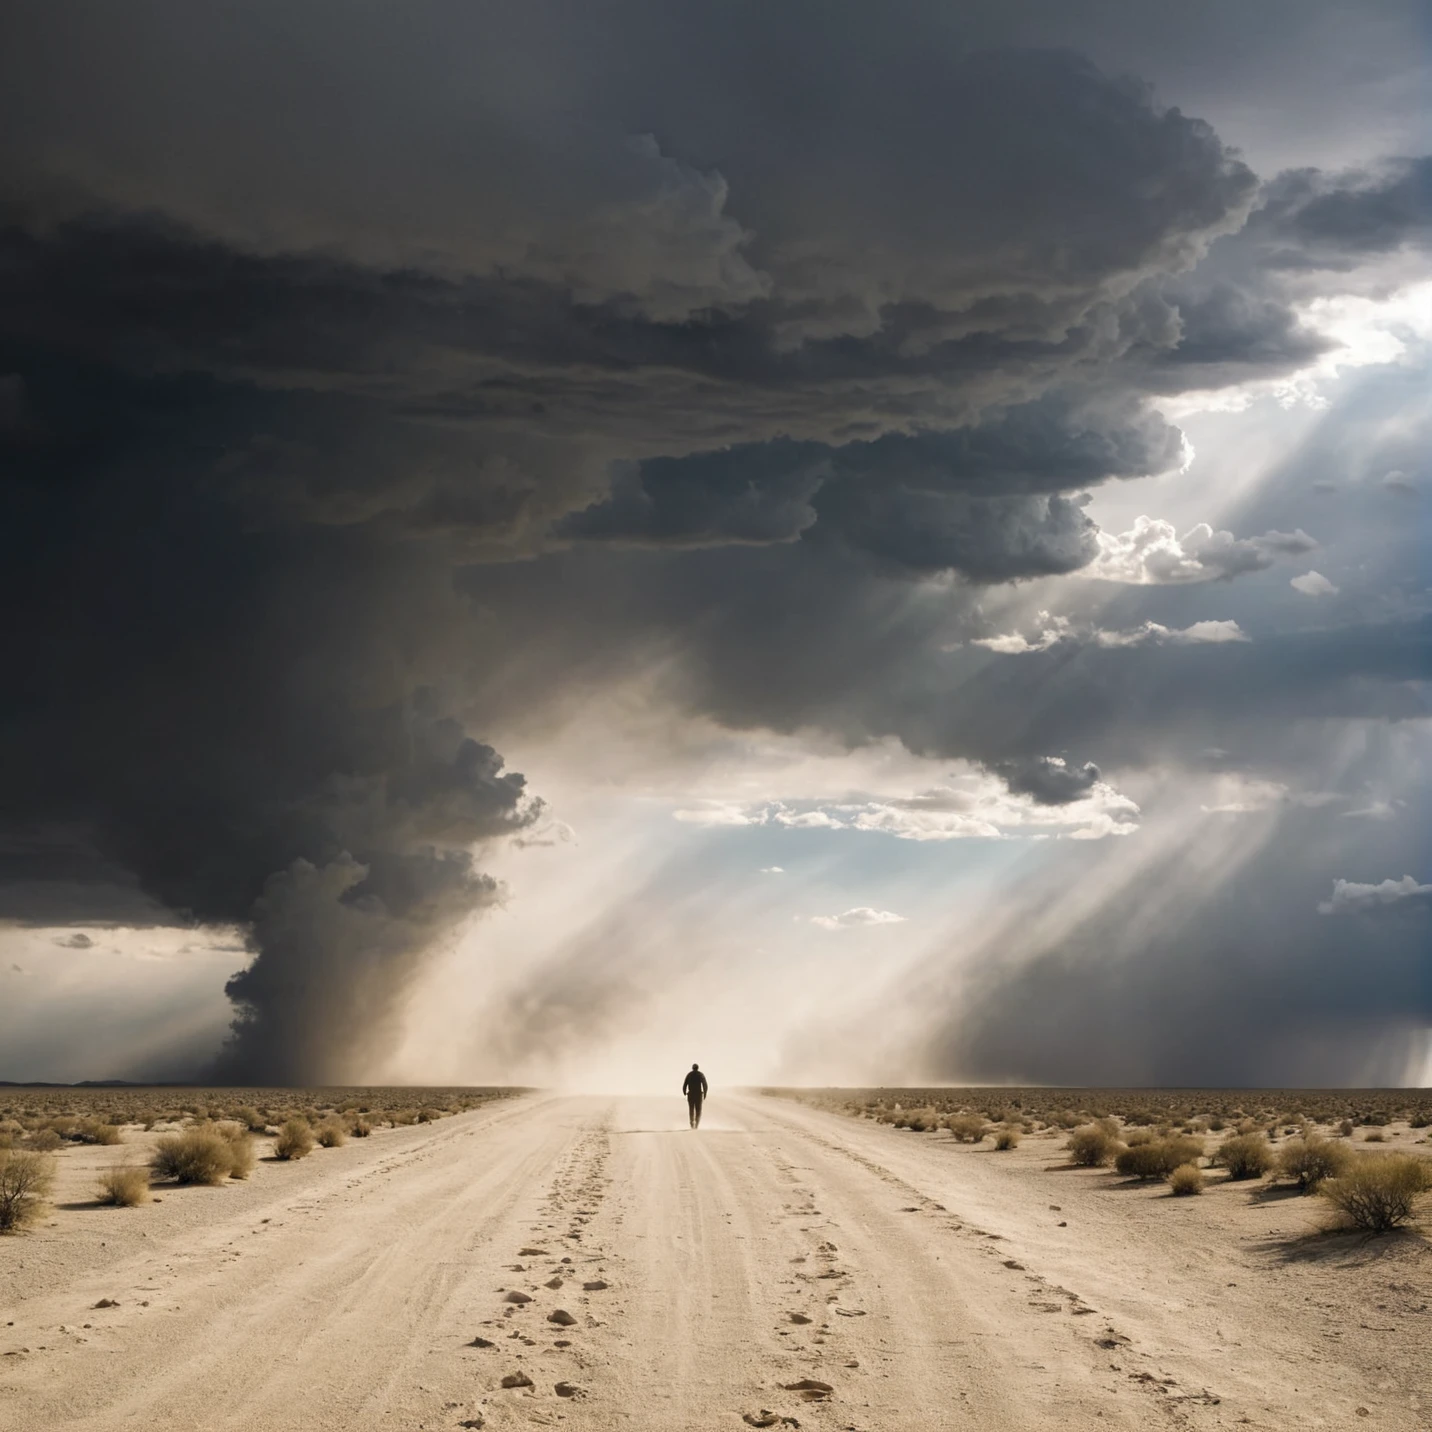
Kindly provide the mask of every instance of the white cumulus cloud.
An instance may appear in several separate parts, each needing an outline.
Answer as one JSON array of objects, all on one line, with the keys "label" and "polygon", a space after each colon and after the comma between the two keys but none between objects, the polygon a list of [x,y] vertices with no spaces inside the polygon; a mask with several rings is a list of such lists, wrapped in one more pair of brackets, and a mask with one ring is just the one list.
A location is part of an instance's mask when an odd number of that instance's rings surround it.
[{"label": "white cumulus cloud", "polygon": [[853,908],[835,916],[818,915],[811,917],[811,923],[828,930],[878,926],[905,922],[906,917],[889,911],[875,909],[867,906]]},{"label": "white cumulus cloud", "polygon": [[1307,572],[1290,580],[1290,585],[1302,594],[1312,597],[1338,594],[1340,588],[1314,569]]},{"label": "white cumulus cloud", "polygon": [[1339,878],[1334,880],[1331,897],[1317,906],[1318,912],[1323,915],[1372,911],[1395,906],[1432,906],[1432,884],[1420,884],[1410,875],[1404,875],[1401,880],[1386,879],[1376,884],[1354,882]]},{"label": "white cumulus cloud", "polygon": [[1185,645],[1245,642],[1251,640],[1235,620],[1207,620],[1194,623],[1186,628],[1172,628],[1148,620],[1136,628],[1120,630],[1076,626],[1067,618],[1040,611],[1036,619],[1041,628],[1030,637],[1018,632],[971,640],[972,644],[1000,654],[1013,655],[1044,651],[1060,643],[1083,644],[1107,648],[1124,648],[1153,645]]},{"label": "white cumulus cloud", "polygon": [[1271,531],[1253,538],[1236,538],[1230,531],[1212,529],[1208,523],[1198,523],[1180,536],[1171,522],[1140,515],[1130,530],[1121,534],[1099,532],[1097,557],[1079,575],[1133,585],[1178,585],[1230,579],[1242,573],[1266,569],[1279,558],[1301,555],[1316,549],[1318,542],[1300,529],[1290,533]]}]

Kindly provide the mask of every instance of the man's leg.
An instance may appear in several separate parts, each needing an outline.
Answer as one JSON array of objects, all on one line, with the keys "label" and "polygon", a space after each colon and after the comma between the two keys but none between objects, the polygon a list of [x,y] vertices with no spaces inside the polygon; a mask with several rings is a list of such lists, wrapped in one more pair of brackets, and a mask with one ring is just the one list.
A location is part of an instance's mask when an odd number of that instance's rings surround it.
[{"label": "man's leg", "polygon": [[699,1098],[690,1098],[688,1102],[689,1104],[689,1115],[690,1127],[694,1129],[699,1126],[701,1111],[701,1102]]}]

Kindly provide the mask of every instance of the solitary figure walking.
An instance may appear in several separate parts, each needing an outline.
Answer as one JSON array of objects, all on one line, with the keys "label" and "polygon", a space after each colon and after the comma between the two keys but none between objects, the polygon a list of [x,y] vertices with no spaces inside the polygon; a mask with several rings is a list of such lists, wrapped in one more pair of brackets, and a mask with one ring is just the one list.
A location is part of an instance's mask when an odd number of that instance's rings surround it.
[{"label": "solitary figure walking", "polygon": [[699,1126],[703,1103],[708,1090],[707,1081],[698,1064],[694,1063],[683,1081],[682,1090],[688,1100],[690,1127],[695,1130]]}]

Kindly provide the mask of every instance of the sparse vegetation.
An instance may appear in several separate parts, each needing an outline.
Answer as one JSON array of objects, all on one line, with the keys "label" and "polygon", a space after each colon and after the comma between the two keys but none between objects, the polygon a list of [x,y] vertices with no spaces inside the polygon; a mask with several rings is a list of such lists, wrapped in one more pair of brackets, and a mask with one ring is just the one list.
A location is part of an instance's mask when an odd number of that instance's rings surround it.
[{"label": "sparse vegetation", "polygon": [[306,1119],[292,1118],[285,1122],[274,1145],[274,1155],[281,1160],[291,1160],[303,1158],[313,1151],[315,1144],[313,1131]]},{"label": "sparse vegetation", "polygon": [[347,1134],[341,1122],[334,1117],[323,1121],[318,1127],[316,1133],[317,1142],[325,1148],[334,1148],[342,1146],[347,1140]]},{"label": "sparse vegetation", "polygon": [[213,1127],[199,1127],[159,1138],[150,1165],[155,1177],[169,1179],[181,1184],[216,1185],[228,1178],[234,1166],[234,1157],[230,1141]]},{"label": "sparse vegetation", "polygon": [[1187,1196],[1200,1194],[1204,1191],[1205,1180],[1203,1172],[1196,1163],[1189,1162],[1179,1165],[1167,1176],[1171,1194],[1175,1196]]},{"label": "sparse vegetation", "polygon": [[0,1151],[0,1233],[16,1232],[35,1222],[44,1211],[45,1203],[53,1185],[55,1166],[53,1158],[45,1153],[13,1149]]},{"label": "sparse vegetation", "polygon": [[1277,1156],[1275,1174],[1276,1178],[1294,1181],[1300,1192],[1312,1192],[1326,1179],[1338,1177],[1345,1173],[1355,1156],[1345,1145],[1333,1142],[1311,1132],[1302,1137],[1290,1139]]},{"label": "sparse vegetation", "polygon": [[1124,1147],[1102,1124],[1092,1123],[1076,1129],[1071,1133],[1065,1146],[1072,1163],[1085,1167],[1101,1167],[1107,1165]]},{"label": "sparse vegetation", "polygon": [[1427,1161],[1408,1154],[1381,1152],[1352,1159],[1343,1174],[1318,1184],[1318,1193],[1331,1203],[1345,1226],[1376,1234],[1386,1233],[1411,1221],[1419,1199],[1432,1188],[1432,1168]]},{"label": "sparse vegetation", "polygon": [[1257,1179],[1264,1177],[1273,1165],[1274,1153],[1261,1133],[1244,1133],[1228,1138],[1222,1143],[1214,1156],[1214,1161],[1227,1169],[1230,1179],[1237,1180]]},{"label": "sparse vegetation", "polygon": [[946,1125],[957,1142],[976,1143],[983,1139],[985,1131],[985,1122],[981,1114],[961,1113],[947,1118]]},{"label": "sparse vegetation", "polygon": [[256,1160],[256,1154],[253,1139],[246,1127],[237,1123],[226,1123],[216,1126],[216,1131],[228,1142],[230,1158],[229,1176],[234,1179],[247,1179],[253,1170]]},{"label": "sparse vegetation", "polygon": [[102,1203],[120,1207],[133,1207],[148,1201],[150,1197],[150,1177],[148,1168],[135,1165],[116,1165],[101,1172],[97,1179],[96,1186],[98,1200]]},{"label": "sparse vegetation", "polygon": [[1177,1168],[1185,1164],[1195,1164],[1202,1154],[1201,1142],[1184,1136],[1146,1141],[1123,1149],[1115,1158],[1115,1166],[1118,1173],[1144,1180],[1156,1178],[1165,1179]]},{"label": "sparse vegetation", "polygon": [[997,1151],[1008,1151],[1017,1147],[1021,1137],[1021,1130],[1014,1127],[1006,1126],[996,1130],[994,1134],[994,1146]]}]

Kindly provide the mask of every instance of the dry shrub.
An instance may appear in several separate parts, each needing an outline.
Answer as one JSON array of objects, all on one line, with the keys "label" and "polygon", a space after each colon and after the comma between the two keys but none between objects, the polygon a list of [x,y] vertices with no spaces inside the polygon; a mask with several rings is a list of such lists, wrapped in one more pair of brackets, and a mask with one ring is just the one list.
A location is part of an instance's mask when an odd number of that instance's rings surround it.
[{"label": "dry shrub", "polygon": [[1157,1136],[1153,1130],[1146,1128],[1135,1128],[1128,1131],[1124,1137],[1124,1141],[1130,1149],[1155,1141]]},{"label": "dry shrub", "polygon": [[1116,1137],[1101,1123],[1094,1123],[1075,1129],[1070,1135],[1065,1147],[1069,1153],[1071,1162],[1082,1167],[1101,1167],[1107,1165],[1119,1150],[1123,1147]]},{"label": "dry shrub", "polygon": [[25,1140],[26,1145],[29,1150],[39,1153],[52,1153],[60,1148],[64,1141],[60,1134],[52,1128],[44,1127],[34,1131]]},{"label": "dry shrub", "polygon": [[949,1129],[956,1141],[972,1143],[980,1142],[984,1138],[985,1124],[983,1117],[977,1114],[958,1114],[950,1117],[946,1122]]},{"label": "dry shrub", "polygon": [[1224,1141],[1214,1156],[1214,1161],[1227,1168],[1230,1178],[1236,1180],[1262,1178],[1273,1165],[1274,1155],[1265,1138],[1260,1134],[1239,1134]]},{"label": "dry shrub", "polygon": [[0,1122],[0,1150],[8,1149],[13,1147],[20,1142],[24,1135],[24,1126],[15,1120],[5,1119]]},{"label": "dry shrub", "polygon": [[242,1106],[235,1111],[234,1118],[249,1131],[253,1133],[264,1133],[267,1127],[267,1121],[257,1109],[251,1106]]},{"label": "dry shrub", "polygon": [[1204,1174],[1197,1164],[1190,1162],[1179,1165],[1167,1176],[1171,1194],[1175,1196],[1187,1196],[1201,1194],[1204,1189]]},{"label": "dry shrub", "polygon": [[1303,1137],[1291,1139],[1279,1153],[1275,1173],[1276,1178],[1295,1181],[1301,1193],[1313,1192],[1324,1179],[1341,1177],[1355,1156],[1345,1145],[1334,1143],[1314,1133],[1310,1133]]},{"label": "dry shrub", "polygon": [[217,1131],[228,1142],[231,1162],[229,1176],[235,1179],[247,1179],[253,1170],[256,1161],[255,1142],[245,1126],[235,1123],[218,1125]]},{"label": "dry shrub", "polygon": [[274,1155],[281,1160],[290,1160],[302,1158],[311,1153],[315,1143],[312,1128],[306,1120],[301,1118],[291,1118],[283,1126],[274,1145]]},{"label": "dry shrub", "polygon": [[76,1137],[85,1142],[106,1146],[118,1145],[121,1141],[121,1130],[112,1124],[91,1119],[83,1121],[75,1131]]},{"label": "dry shrub", "polygon": [[163,1137],[157,1141],[150,1165],[155,1177],[171,1179],[181,1184],[217,1185],[228,1177],[234,1166],[234,1156],[230,1141],[214,1128],[197,1127],[180,1133]]},{"label": "dry shrub", "polygon": [[36,1221],[44,1211],[45,1200],[54,1184],[55,1160],[46,1154],[29,1151],[0,1150],[0,1234],[16,1231]]},{"label": "dry shrub", "polygon": [[335,1118],[326,1119],[318,1128],[316,1135],[318,1143],[327,1148],[333,1148],[340,1147],[346,1143],[347,1135],[341,1123]]},{"label": "dry shrub", "polygon": [[1323,1181],[1316,1190],[1334,1206],[1346,1226],[1373,1233],[1389,1232],[1411,1220],[1419,1197],[1432,1189],[1432,1166],[1413,1155],[1389,1152],[1355,1157],[1342,1175]]},{"label": "dry shrub", "polygon": [[1364,1141],[1371,1143],[1380,1143],[1385,1141],[1385,1135],[1380,1127],[1369,1127],[1364,1134]]},{"label": "dry shrub", "polygon": [[1346,1118],[1339,1122],[1338,1131],[1340,1136],[1346,1138],[1350,1138],[1354,1131],[1354,1126],[1351,1120]]},{"label": "dry shrub", "polygon": [[999,1151],[1008,1151],[1017,1147],[1020,1140],[1020,1130],[1013,1128],[1005,1127],[996,1131],[994,1135],[994,1148]]},{"label": "dry shrub", "polygon": [[129,1165],[116,1165],[99,1173],[96,1183],[97,1198],[100,1203],[123,1207],[133,1207],[148,1201],[150,1194],[149,1170],[143,1166]]},{"label": "dry shrub", "polygon": [[352,1125],[351,1132],[354,1137],[359,1138],[366,1138],[372,1133],[372,1127],[365,1119],[357,1118]]},{"label": "dry shrub", "polygon": [[1116,1156],[1115,1167],[1119,1173],[1145,1180],[1155,1178],[1168,1178],[1176,1168],[1184,1164],[1193,1163],[1203,1154],[1199,1140],[1176,1137],[1150,1141],[1126,1148]]}]

